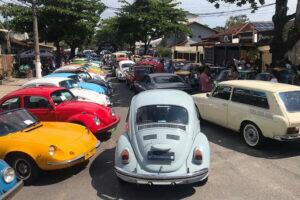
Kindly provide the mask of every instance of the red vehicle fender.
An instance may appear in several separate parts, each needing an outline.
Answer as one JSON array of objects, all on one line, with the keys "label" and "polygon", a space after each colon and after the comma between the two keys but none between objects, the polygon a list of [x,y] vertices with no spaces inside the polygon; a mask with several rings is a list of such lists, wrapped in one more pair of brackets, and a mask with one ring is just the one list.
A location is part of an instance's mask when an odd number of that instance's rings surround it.
[{"label": "red vehicle fender", "polygon": [[93,123],[93,117],[94,119],[95,115],[85,113],[84,115],[84,113],[80,113],[80,114],[73,115],[65,121],[67,121],[67,122],[80,124],[84,126],[85,126],[90,129],[91,123]]}]

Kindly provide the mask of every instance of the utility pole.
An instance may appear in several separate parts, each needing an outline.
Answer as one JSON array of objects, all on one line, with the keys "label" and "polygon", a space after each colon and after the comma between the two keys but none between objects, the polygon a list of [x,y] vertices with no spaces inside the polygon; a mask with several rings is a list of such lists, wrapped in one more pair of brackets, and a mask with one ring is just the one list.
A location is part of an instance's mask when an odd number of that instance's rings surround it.
[{"label": "utility pole", "polygon": [[33,22],[33,30],[34,38],[35,56],[35,61],[36,77],[41,79],[42,75],[40,56],[39,43],[38,24],[37,15],[36,4],[36,0],[32,0],[32,4]]}]

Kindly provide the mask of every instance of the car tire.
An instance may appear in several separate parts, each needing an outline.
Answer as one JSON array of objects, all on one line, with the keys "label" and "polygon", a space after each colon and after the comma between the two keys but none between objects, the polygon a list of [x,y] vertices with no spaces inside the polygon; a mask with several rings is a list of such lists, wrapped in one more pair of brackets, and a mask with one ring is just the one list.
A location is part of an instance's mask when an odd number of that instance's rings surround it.
[{"label": "car tire", "polygon": [[262,146],[264,146],[263,145],[265,141],[265,137],[263,136],[261,131],[257,125],[251,122],[247,122],[242,125],[241,132],[244,140],[247,145],[254,148],[258,148]]},{"label": "car tire", "polygon": [[15,154],[8,158],[8,163],[12,166],[15,171],[17,177],[22,180],[24,181],[25,185],[29,185],[33,183],[39,176],[40,172],[40,169],[32,158],[24,154]]}]

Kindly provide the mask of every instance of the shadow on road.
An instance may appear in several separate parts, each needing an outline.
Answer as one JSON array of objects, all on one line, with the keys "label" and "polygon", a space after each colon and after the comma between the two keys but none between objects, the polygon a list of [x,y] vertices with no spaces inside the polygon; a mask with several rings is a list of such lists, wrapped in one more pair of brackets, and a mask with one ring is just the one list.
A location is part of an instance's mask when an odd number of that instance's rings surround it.
[{"label": "shadow on road", "polygon": [[194,195],[195,191],[194,187],[186,185],[180,186],[144,186],[126,183],[120,185],[115,174],[114,169],[114,154],[115,148],[109,149],[101,153],[93,162],[90,167],[90,174],[92,178],[92,185],[97,191],[97,195],[102,199],[110,200],[113,199],[138,199],[136,200],[145,199],[182,199]]},{"label": "shadow on road", "polygon": [[112,77],[111,82],[113,86],[114,90],[113,96],[112,94],[111,98],[114,107],[129,107],[131,100],[134,95],[134,92],[129,90],[125,83],[126,82],[119,82],[117,79],[113,78]]},{"label": "shadow on road", "polygon": [[290,142],[280,142],[273,140],[267,140],[265,145],[260,149],[255,149],[247,146],[244,142],[240,134],[233,131],[216,125],[208,122],[204,122],[206,123],[201,124],[201,128],[202,132],[206,135],[209,141],[213,143],[229,149],[243,153],[251,156],[264,158],[271,159],[277,159],[291,157],[300,156],[300,141]]},{"label": "shadow on road", "polygon": [[88,163],[82,163],[75,166],[73,166],[69,168],[59,170],[49,171],[43,171],[41,174],[41,175],[37,181],[37,182],[34,183],[35,186],[39,186],[50,185],[55,184],[70,178],[71,177],[79,173],[86,168],[86,167]]}]

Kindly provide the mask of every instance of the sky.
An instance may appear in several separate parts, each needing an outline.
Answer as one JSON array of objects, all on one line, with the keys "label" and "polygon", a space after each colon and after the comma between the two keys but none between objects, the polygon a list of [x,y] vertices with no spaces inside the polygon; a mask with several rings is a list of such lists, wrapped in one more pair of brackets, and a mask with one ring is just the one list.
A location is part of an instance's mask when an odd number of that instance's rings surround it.
[{"label": "sky", "polygon": [[[249,17],[250,21],[271,21],[273,15],[275,11],[275,6],[273,6],[262,8],[256,11],[256,13],[252,14],[251,11],[245,11],[234,13],[227,14],[223,14],[220,16],[211,16],[207,17],[207,16],[199,18],[200,22],[209,26],[213,28],[217,26],[223,26],[228,18],[233,15],[245,14]],[[225,3],[221,4],[220,8],[216,9],[213,4],[210,3],[206,0],[181,0],[180,7],[187,11],[194,13],[205,13],[225,11],[230,11],[238,9],[242,9],[236,5],[226,4]],[[104,4],[110,7],[119,7],[122,5],[116,0],[101,0]],[[296,9],[297,0],[288,0],[289,13],[294,13]],[[107,18],[113,16],[115,11],[107,9],[102,15],[102,18]],[[266,4],[274,3],[276,0],[265,0]],[[249,8],[249,4],[242,7],[243,8]]]}]

